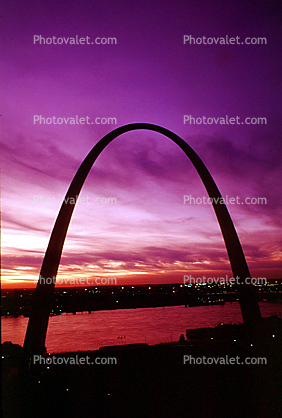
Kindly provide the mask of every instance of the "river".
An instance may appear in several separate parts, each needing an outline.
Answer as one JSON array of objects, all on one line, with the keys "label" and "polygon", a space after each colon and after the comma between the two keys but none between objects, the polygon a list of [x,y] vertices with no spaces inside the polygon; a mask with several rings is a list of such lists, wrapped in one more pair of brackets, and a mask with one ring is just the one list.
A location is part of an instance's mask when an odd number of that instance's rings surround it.
[{"label": "river", "polygon": [[[164,342],[178,341],[181,334],[185,334],[187,329],[216,326],[219,322],[228,323],[238,323],[242,322],[240,307],[238,303],[227,303],[223,305],[203,306],[187,308],[183,306],[131,309],[104,311],[97,311],[90,313],[66,314],[50,317],[46,341],[47,352],[62,352],[84,350],[95,350],[102,346],[137,343],[157,344]],[[15,344],[23,345],[28,319],[24,317],[1,317],[2,331],[2,342],[9,341]],[[261,315],[265,317],[282,311],[282,305],[260,302]]]}]

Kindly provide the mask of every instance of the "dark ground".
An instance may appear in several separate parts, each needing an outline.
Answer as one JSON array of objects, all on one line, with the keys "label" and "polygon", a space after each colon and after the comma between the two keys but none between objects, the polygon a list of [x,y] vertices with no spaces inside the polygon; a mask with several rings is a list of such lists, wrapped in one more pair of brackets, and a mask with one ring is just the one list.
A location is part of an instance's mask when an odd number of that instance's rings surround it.
[{"label": "dark ground", "polygon": [[[92,361],[95,357],[117,357],[117,364],[101,365],[51,365],[49,369],[45,366],[29,365],[21,347],[5,343],[2,345],[3,367],[3,416],[7,418],[80,417],[245,417],[282,417],[282,406],[281,385],[282,379],[281,340],[277,339],[266,344],[263,349],[258,350],[245,343],[205,341],[166,344],[155,346],[137,345],[132,347],[122,346],[92,352],[64,353],[60,356],[90,356]],[[266,357],[268,365],[199,365],[183,364],[183,357],[186,353],[195,356],[239,356],[242,360],[246,357]]]}]

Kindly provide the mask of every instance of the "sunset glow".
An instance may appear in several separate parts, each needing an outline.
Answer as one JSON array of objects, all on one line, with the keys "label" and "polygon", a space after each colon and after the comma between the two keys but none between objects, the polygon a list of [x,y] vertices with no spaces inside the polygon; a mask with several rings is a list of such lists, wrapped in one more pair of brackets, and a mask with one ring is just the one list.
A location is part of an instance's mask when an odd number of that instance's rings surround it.
[{"label": "sunset glow", "polygon": [[[107,133],[118,126],[135,122],[154,123],[171,130],[184,139],[199,155],[215,180],[223,197],[239,197],[241,204],[229,204],[228,208],[239,236],[252,276],[271,278],[281,277],[281,127],[278,105],[278,76],[275,59],[280,49],[272,41],[272,24],[266,13],[255,17],[242,2],[241,8],[224,10],[233,20],[223,19],[221,6],[214,4],[213,21],[209,20],[210,10],[202,3],[181,5],[184,10],[179,14],[179,4],[167,2],[163,9],[152,4],[150,13],[145,15],[141,3],[121,13],[118,1],[107,5],[106,22],[99,18],[106,5],[80,7],[79,2],[71,2],[67,10],[63,3],[39,2],[35,8],[23,3],[17,10],[6,3],[6,38],[2,54],[5,71],[4,101],[6,112],[2,117],[1,153],[2,157],[2,287],[35,287],[52,228],[68,187],[80,164],[92,147]],[[193,166],[181,150],[167,138],[153,132],[137,131],[122,135],[109,145],[98,159],[86,181],[74,212],[62,255],[58,278],[62,280],[103,277],[117,277],[117,284],[181,283],[184,275],[210,276],[232,275],[225,246],[215,214],[210,204],[184,204],[184,194],[202,199],[207,193]],[[208,33],[215,37],[227,34],[244,37],[259,34],[268,38],[268,45],[183,45],[183,37],[185,33],[201,36]],[[45,36],[116,37],[117,45],[42,45],[33,43],[33,35]],[[266,117],[266,125],[183,124],[183,115],[198,117]],[[118,124],[65,124],[46,123],[47,118],[72,118],[115,118]],[[266,204],[244,204],[245,198],[266,198]],[[201,21],[192,20],[187,26],[187,15],[201,14]],[[46,118],[45,123],[34,123],[34,114]],[[247,23],[238,28],[236,16]]]}]

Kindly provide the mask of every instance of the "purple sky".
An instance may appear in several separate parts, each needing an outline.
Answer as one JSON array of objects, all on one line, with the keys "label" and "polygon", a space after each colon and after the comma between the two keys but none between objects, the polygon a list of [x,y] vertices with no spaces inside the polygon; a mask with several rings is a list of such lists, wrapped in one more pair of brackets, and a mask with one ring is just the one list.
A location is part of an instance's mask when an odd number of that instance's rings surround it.
[{"label": "purple sky", "polygon": [[[1,155],[2,163],[2,255],[3,285],[20,287],[29,285],[38,275],[54,222],[66,191],[82,160],[101,137],[118,126],[134,122],[149,122],[163,126],[181,136],[196,151],[212,174],[223,196],[246,198],[266,197],[267,205],[228,205],[253,277],[262,276],[269,278],[281,277],[281,113],[280,109],[281,73],[280,30],[281,8],[276,1],[197,2],[91,1],[6,1],[1,13],[4,26],[4,39],[2,43],[3,95]],[[116,204],[77,204],[64,248],[58,277],[116,277],[119,283],[141,283],[183,282],[183,275],[232,276],[225,247],[213,209],[210,205],[183,204],[183,195],[198,197],[208,196],[194,168],[182,151],[166,137],[148,131],[136,131],[119,137],[99,156],[80,195],[92,202],[97,198],[116,197]],[[214,37],[266,37],[267,45],[183,45],[183,35]],[[45,37],[116,37],[117,45],[33,45],[33,35]],[[183,115],[198,117],[266,117],[266,125],[183,125]],[[33,123],[34,115],[65,117],[115,117],[117,125],[52,125]]]}]

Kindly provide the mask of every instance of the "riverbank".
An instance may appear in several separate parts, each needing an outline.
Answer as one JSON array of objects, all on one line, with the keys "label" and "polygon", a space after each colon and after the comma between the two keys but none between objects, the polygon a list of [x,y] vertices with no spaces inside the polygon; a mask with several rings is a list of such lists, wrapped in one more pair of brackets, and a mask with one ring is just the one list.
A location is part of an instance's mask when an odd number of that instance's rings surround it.
[{"label": "riverbank", "polygon": [[[281,349],[281,319],[274,339],[271,334],[265,339],[262,347],[253,346],[245,337],[235,342],[229,332],[229,338],[209,339],[197,337],[197,339],[158,345],[136,344],[101,348],[97,350],[48,354],[42,356],[41,363],[32,356],[27,357],[21,347],[12,345],[4,347],[3,374],[3,405],[5,417],[57,417],[66,416],[71,418],[84,417],[130,417],[134,416],[155,417],[194,416],[201,417],[228,416],[265,417],[278,417],[282,410],[280,391],[282,372]],[[81,358],[90,362],[81,364]]]}]

